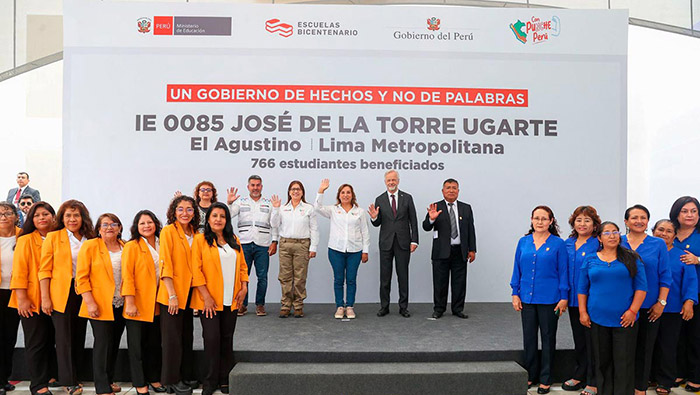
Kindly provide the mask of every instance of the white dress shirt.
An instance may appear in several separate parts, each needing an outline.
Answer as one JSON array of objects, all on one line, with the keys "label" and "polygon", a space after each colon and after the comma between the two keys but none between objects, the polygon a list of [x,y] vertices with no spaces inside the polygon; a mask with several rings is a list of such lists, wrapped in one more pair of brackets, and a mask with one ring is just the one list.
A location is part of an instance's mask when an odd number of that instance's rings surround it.
[{"label": "white dress shirt", "polygon": [[158,283],[158,279],[160,278],[159,265],[159,239],[157,236],[155,239],[155,248],[154,248],[149,244],[147,239],[143,237],[142,238],[144,242],[145,242],[148,247],[150,253],[154,262],[155,267],[156,279],[156,283]]},{"label": "white dress shirt", "polygon": [[319,240],[319,235],[316,214],[314,207],[310,204],[300,201],[297,207],[293,207],[291,201],[284,206],[272,209],[279,214],[272,216],[272,227],[278,227],[280,237],[298,239],[310,239],[310,243],[309,252],[316,252]]},{"label": "white dress shirt", "polygon": [[16,236],[14,235],[8,237],[0,237],[0,270],[1,276],[0,289],[10,290],[11,279],[13,263],[14,248],[16,244]]},{"label": "white dress shirt", "polygon": [[276,226],[272,226],[272,216],[277,214],[273,214],[271,200],[261,197],[256,201],[249,197],[241,197],[229,205],[232,218],[238,215],[238,227],[240,240],[241,244],[245,244],[254,243],[259,246],[269,247],[272,242],[278,242],[278,231]]},{"label": "white dress shirt", "polygon": [[356,206],[347,212],[339,205],[327,206],[322,206],[323,194],[318,194],[315,201],[315,207],[318,213],[323,216],[330,219],[330,229],[328,247],[336,251],[349,253],[361,251],[364,253],[369,253],[369,231],[365,211],[361,208]]},{"label": "white dress shirt", "polygon": [[72,266],[72,277],[75,278],[77,265],[77,260],[79,251],[82,245],[86,240],[85,236],[83,235],[81,240],[78,240],[72,232],[65,228],[68,236],[71,250]]},{"label": "white dress shirt", "polygon": [[234,290],[238,268],[237,267],[237,251],[228,245],[227,244],[218,247],[222,274],[223,278],[223,306],[231,306],[235,297]]}]

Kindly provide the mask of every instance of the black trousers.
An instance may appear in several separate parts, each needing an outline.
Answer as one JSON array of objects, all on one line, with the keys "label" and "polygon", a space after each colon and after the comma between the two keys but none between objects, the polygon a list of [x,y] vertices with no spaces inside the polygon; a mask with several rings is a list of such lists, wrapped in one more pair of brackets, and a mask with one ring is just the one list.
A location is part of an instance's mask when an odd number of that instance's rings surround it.
[{"label": "black trousers", "polygon": [[689,321],[683,321],[678,344],[678,355],[677,359],[678,365],[678,377],[687,379],[696,384],[700,384],[700,305],[695,304],[693,308],[694,312],[693,318]]},{"label": "black trousers", "polygon": [[155,316],[153,322],[148,322],[125,319],[126,323],[128,350],[132,383],[134,387],[143,387],[150,383],[159,382],[161,373],[162,359],[160,316]]},{"label": "black trousers", "polygon": [[682,316],[678,313],[663,313],[659,320],[660,322],[653,360],[655,361],[655,376],[658,383],[667,388],[672,388],[678,375],[677,370],[677,351],[678,341],[683,321]]},{"label": "black trousers", "polygon": [[114,316],[114,321],[95,320],[89,319],[91,325],[94,338],[93,353],[93,374],[96,394],[112,394],[111,385],[113,381],[118,349],[125,324],[125,320],[122,315],[123,307],[119,308],[113,308]]},{"label": "black trousers", "polygon": [[451,294],[452,298],[451,309],[453,314],[459,313],[463,312],[466,293],[467,263],[462,257],[460,245],[451,246],[450,255],[448,259],[432,260],[434,297],[434,311],[442,314],[446,311],[448,290],[448,286],[451,282]]},{"label": "black trousers", "polygon": [[57,368],[55,344],[54,331],[53,325],[50,317],[42,313],[35,313],[30,318],[20,317],[24,334],[25,352],[25,357],[30,379],[30,392],[35,395],[38,390],[47,387],[50,380],[56,374]]},{"label": "black trousers", "polygon": [[228,375],[234,365],[233,356],[233,337],[237,320],[237,314],[238,310],[231,311],[229,306],[224,306],[224,310],[216,313],[214,317],[210,318],[206,318],[204,314],[200,314],[200,318],[203,332],[204,350],[208,360],[208,365],[203,388],[206,389],[216,390],[222,384],[228,384]]},{"label": "black trousers", "polygon": [[598,394],[605,395],[629,395],[634,393],[634,380],[635,352],[638,327],[638,322],[631,327],[624,328],[620,327],[607,327],[592,323],[591,329],[592,335]]},{"label": "black trousers", "polygon": [[409,272],[410,250],[403,250],[399,245],[398,239],[395,235],[391,250],[384,250],[380,249],[380,300],[382,309],[389,309],[392,274],[393,265],[395,260],[399,294],[399,308],[403,310],[408,308],[409,288]]},{"label": "black trousers", "polygon": [[58,364],[58,378],[61,385],[66,386],[73,386],[78,384],[77,369],[77,363],[85,358],[85,338],[87,323],[87,319],[78,316],[82,300],[80,296],[75,293],[74,281],[72,279],[69,294],[64,313],[54,311],[51,316],[55,330],[56,344],[56,349]]},{"label": "black trousers", "polygon": [[649,309],[640,309],[639,314],[639,318],[634,326],[639,326],[638,330],[635,357],[635,389],[642,391],[646,391],[648,387],[649,379],[651,371],[653,353],[660,324],[660,320],[653,322],[649,322],[648,315]]},{"label": "black trousers", "polygon": [[12,371],[12,362],[13,354],[16,342],[19,323],[19,316],[16,309],[8,307],[9,300],[11,295],[11,290],[5,289],[0,289],[0,384],[7,384]]},{"label": "black trousers", "polygon": [[596,387],[594,361],[592,344],[591,329],[584,326],[580,323],[580,312],[578,307],[569,307],[569,314],[575,348],[575,355],[576,367],[572,378],[576,380],[584,382],[589,386]]},{"label": "black trousers", "polygon": [[[528,372],[528,381],[533,383],[538,382],[544,385],[551,385],[552,381],[551,374],[551,368],[554,357],[556,346],[556,337],[558,317],[554,312],[556,304],[530,304],[522,303],[523,308],[521,314],[525,360],[525,367]],[[541,361],[538,357],[538,330],[539,330],[542,346]]]},{"label": "black trousers", "polygon": [[[193,362],[194,358],[193,347],[193,318],[192,309],[188,308],[178,310],[177,314],[172,315],[168,313],[168,306],[160,304],[160,309],[161,313],[160,317],[162,350],[162,363],[161,382],[165,385],[172,385],[177,383],[182,380],[194,380]],[[190,291],[187,301],[187,307],[189,304],[192,292]]]}]

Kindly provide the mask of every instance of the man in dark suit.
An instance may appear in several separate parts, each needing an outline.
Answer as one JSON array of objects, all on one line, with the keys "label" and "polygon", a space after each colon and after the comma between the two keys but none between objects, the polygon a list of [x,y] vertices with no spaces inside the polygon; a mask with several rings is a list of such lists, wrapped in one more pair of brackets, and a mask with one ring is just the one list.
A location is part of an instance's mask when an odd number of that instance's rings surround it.
[{"label": "man in dark suit", "polygon": [[408,308],[408,292],[409,282],[408,278],[410,254],[418,247],[418,237],[417,218],[412,196],[398,189],[399,181],[399,175],[397,171],[391,170],[385,173],[385,184],[388,190],[377,197],[374,204],[370,205],[369,212],[371,223],[376,227],[380,227],[379,241],[380,259],[380,295],[381,307],[377,314],[379,317],[386,316],[389,312],[390,294],[393,262],[395,259],[399,290],[399,313],[405,318],[411,317]]},{"label": "man in dark suit", "polygon": [[469,318],[463,311],[466,294],[467,263],[475,261],[476,251],[476,243],[472,209],[470,205],[457,200],[459,192],[459,183],[453,179],[447,179],[443,184],[442,192],[444,199],[429,206],[423,225],[424,230],[433,232],[433,243],[431,256],[433,268],[434,310],[432,317],[438,319],[446,312],[448,285],[451,281],[452,299],[451,306],[452,314],[461,318]]},{"label": "man in dark suit", "polygon": [[33,199],[35,203],[41,200],[39,191],[28,186],[29,180],[29,174],[25,172],[21,172],[17,174],[17,180],[18,188],[13,188],[9,190],[7,195],[6,202],[13,204],[18,208],[20,199],[23,195],[30,195]]}]

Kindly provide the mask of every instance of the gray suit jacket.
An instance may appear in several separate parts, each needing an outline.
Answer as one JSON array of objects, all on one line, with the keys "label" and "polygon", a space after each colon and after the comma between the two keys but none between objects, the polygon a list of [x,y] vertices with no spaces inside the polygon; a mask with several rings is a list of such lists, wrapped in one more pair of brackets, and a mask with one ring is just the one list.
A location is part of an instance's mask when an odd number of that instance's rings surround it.
[{"label": "gray suit jacket", "polygon": [[[28,185],[22,193],[22,195],[31,195],[35,203],[41,201],[40,193],[38,190],[34,189],[29,186]],[[13,204],[14,200],[17,193],[18,188],[13,188],[8,191],[6,202]]]},{"label": "gray suit jacket", "polygon": [[400,248],[404,250],[409,250],[411,243],[418,243],[418,231],[416,211],[413,200],[411,195],[399,190],[398,193],[397,212],[395,217],[389,199],[388,191],[378,196],[375,201],[375,207],[379,208],[378,217],[370,222],[376,227],[381,226],[379,237],[379,246],[381,250],[391,250],[395,234]]}]

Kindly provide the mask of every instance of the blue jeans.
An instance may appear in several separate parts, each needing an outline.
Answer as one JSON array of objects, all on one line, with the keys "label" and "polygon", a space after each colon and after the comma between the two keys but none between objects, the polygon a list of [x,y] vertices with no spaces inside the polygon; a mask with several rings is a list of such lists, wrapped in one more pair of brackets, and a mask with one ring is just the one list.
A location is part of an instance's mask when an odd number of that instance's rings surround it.
[{"label": "blue jeans", "polygon": [[[242,244],[242,247],[248,268],[249,276],[254,265],[255,267],[257,282],[255,301],[255,305],[264,305],[268,279],[269,260],[268,247],[259,246],[254,243],[249,243],[245,244]],[[246,294],[243,304],[246,306],[248,305],[248,294]]]},{"label": "blue jeans", "polygon": [[[334,288],[336,307],[354,307],[356,289],[356,278],[362,255],[362,251],[351,253],[344,253],[328,248],[328,255],[334,274]],[[347,282],[347,293],[346,304],[344,301],[344,287]]]}]

